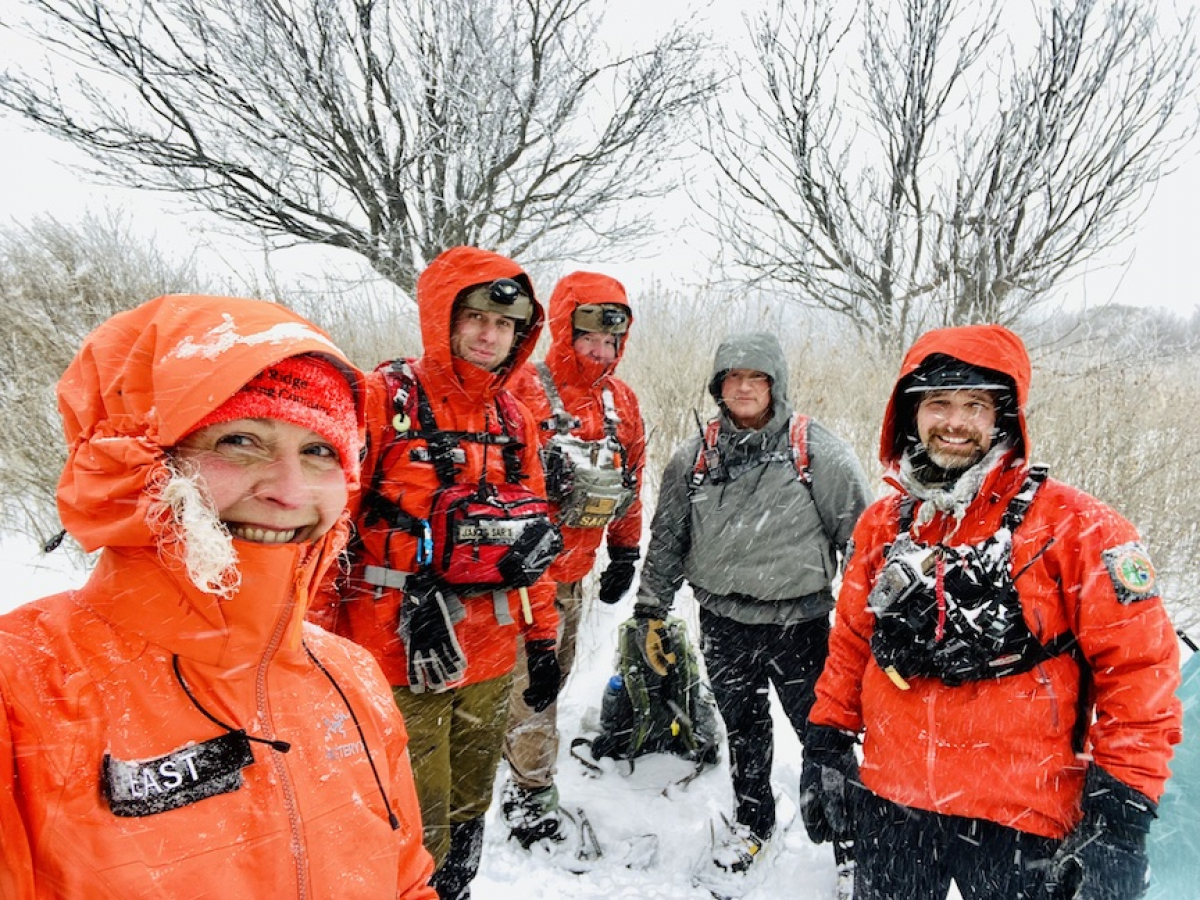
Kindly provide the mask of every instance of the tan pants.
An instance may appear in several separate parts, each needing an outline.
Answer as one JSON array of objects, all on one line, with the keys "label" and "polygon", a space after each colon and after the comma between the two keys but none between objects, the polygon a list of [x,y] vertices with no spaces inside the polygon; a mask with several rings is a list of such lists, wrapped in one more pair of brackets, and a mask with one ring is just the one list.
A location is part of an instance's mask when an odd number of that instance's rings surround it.
[{"label": "tan pants", "polygon": [[493,785],[500,757],[512,680],[510,674],[441,693],[414,694],[406,685],[392,688],[395,700],[404,717],[409,736],[409,751],[424,830],[424,844],[440,868],[450,847],[450,826],[474,819],[486,813],[491,801]]},{"label": "tan pants", "polygon": [[[522,647],[518,655],[508,710],[508,727],[504,742],[504,756],[510,766],[512,779],[519,787],[529,790],[538,790],[553,785],[559,743],[557,724],[557,703],[553,703],[542,712],[536,713],[523,701],[522,693],[529,686],[526,658]],[[557,654],[564,685],[573,666],[582,611],[582,581],[557,584],[556,603],[559,615],[559,633]]]}]

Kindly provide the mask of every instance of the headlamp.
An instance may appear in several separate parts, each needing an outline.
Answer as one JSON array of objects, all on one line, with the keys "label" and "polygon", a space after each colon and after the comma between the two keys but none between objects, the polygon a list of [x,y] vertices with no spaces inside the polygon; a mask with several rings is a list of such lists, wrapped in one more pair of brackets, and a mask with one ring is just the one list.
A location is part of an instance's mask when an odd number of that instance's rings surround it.
[{"label": "headlamp", "polygon": [[487,284],[473,286],[465,291],[458,301],[461,306],[485,312],[494,313],[526,323],[532,318],[532,300],[524,288],[515,279],[503,278]]},{"label": "headlamp", "polygon": [[573,315],[573,328],[580,331],[604,333],[618,335],[626,333],[629,327],[630,315],[627,308],[618,304],[585,304],[576,308]]}]

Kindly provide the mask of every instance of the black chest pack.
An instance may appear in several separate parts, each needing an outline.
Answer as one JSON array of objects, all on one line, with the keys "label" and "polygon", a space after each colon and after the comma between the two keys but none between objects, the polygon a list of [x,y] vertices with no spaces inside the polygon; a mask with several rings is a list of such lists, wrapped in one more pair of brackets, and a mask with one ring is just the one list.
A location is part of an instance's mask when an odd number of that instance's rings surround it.
[{"label": "black chest pack", "polygon": [[542,428],[557,433],[541,447],[548,496],[557,508],[557,522],[567,527],[591,529],[604,527],[627,510],[636,495],[636,479],[628,465],[627,452],[618,439],[619,420],[611,390],[605,386],[601,393],[604,412],[604,439],[589,441],[570,433],[581,426],[579,420],[567,412],[548,366],[543,362],[536,365],[552,414],[551,418],[542,424]]},{"label": "black chest pack", "polygon": [[870,646],[877,662],[899,688],[908,689],[907,678],[932,676],[951,686],[1026,672],[1043,662],[1074,649],[1074,635],[1067,631],[1043,645],[1025,623],[1016,583],[1022,573],[1012,574],[1012,541],[1047,474],[1045,467],[1034,467],[1006,510],[1000,530],[981,544],[933,547],[915,542],[910,535],[915,502],[909,496],[901,505],[898,538],[885,550],[885,563],[868,598],[868,607],[876,618]]},{"label": "black chest pack", "polygon": [[[416,566],[430,570],[442,584],[461,595],[526,587],[536,582],[562,548],[561,536],[551,518],[549,503],[521,484],[522,413],[509,393],[500,391],[495,402],[501,433],[452,431],[439,428],[427,397],[407,360],[381,364],[392,400],[393,412],[389,443],[380,458],[364,500],[365,532],[359,540],[377,540],[372,550],[385,563],[384,582],[392,564],[404,562],[391,559],[391,539],[396,533],[417,538]],[[406,453],[410,462],[431,464],[440,482],[426,519],[403,509],[403,497],[392,501],[381,490],[385,476],[397,453]],[[478,483],[463,483],[458,474],[467,457],[462,445],[468,441],[484,445],[484,463]],[[486,453],[493,446],[504,456],[505,481],[497,485],[487,481]],[[402,579],[382,586],[402,587]]]}]

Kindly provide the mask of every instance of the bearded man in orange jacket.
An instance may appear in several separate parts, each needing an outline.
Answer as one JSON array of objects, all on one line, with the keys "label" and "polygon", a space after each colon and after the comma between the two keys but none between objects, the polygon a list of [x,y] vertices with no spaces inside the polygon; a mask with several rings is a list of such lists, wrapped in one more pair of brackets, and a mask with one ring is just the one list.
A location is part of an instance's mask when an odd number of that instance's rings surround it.
[{"label": "bearded man in orange jacket", "polygon": [[[1158,593],[1153,566],[1132,525],[1098,500],[1032,467],[1025,414],[1032,367],[1020,338],[1000,325],[976,325],[931,331],[908,351],[884,417],[880,454],[895,492],[869,507],[857,526],[804,752],[801,809],[809,834],[816,841],[851,835],[857,847],[856,900],[931,900],[946,897],[952,879],[965,900],[996,898],[1134,900],[1146,889],[1145,842],[1181,731],[1179,647]],[[852,745],[862,735],[861,766]]]},{"label": "bearded man in orange jacket", "polygon": [[102,550],[84,587],[27,604],[0,618],[0,897],[9,900],[271,897],[327,900],[352,896],[382,900],[434,900],[403,725],[378,666],[364,649],[303,622],[310,594],[337,558],[349,535],[346,496],[358,484],[363,402],[361,375],[322,331],[278,304],[235,297],[165,296],[114,317],[91,333],[59,382],[58,395],[69,452],[57,493],[62,523],[87,551]]},{"label": "bearded man in orange jacket", "polygon": [[[599,580],[598,599],[612,605],[626,595],[634,579],[642,528],[640,492],[646,438],[639,404],[634,391],[614,374],[625,352],[634,317],[623,284],[607,275],[579,270],[560,279],[549,301],[550,346],[544,363],[522,366],[513,388],[538,419],[549,494],[565,546],[548,571],[556,586],[560,622],[558,656],[564,682],[571,670],[584,603],[583,580],[594,566],[600,545],[605,542],[608,562]],[[522,653],[517,666],[504,751],[511,774],[503,792],[502,809],[512,837],[527,848],[539,841],[559,842],[565,839],[554,777],[559,743],[556,702],[539,713],[523,701],[529,673]]]},{"label": "bearded man in orange jacket", "polygon": [[455,247],[439,255],[419,276],[416,290],[424,356],[381,364],[367,379],[367,452],[361,493],[350,500],[358,532],[338,602],[321,610],[316,618],[371,650],[380,662],[407,725],[426,842],[438,865],[432,882],[442,900],[466,900],[481,859],[484,822],[502,749],[513,668],[522,639],[531,677],[521,699],[534,709],[545,709],[557,695],[561,678],[555,651],[557,624],[554,583],[544,572],[562,543],[546,503],[536,420],[508,391],[513,372],[532,354],[545,316],[526,273],[511,259],[474,247]]}]

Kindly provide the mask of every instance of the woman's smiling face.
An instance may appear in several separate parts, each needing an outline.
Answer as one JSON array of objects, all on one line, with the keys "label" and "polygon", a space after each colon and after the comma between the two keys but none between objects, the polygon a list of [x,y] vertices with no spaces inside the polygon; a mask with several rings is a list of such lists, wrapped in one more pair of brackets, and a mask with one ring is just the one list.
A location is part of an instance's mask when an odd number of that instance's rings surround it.
[{"label": "woman's smiling face", "polygon": [[300,425],[275,419],[245,418],[204,427],[188,436],[177,446],[175,455],[187,473],[197,475],[211,497],[219,517],[235,539],[267,544],[306,542],[321,537],[336,523],[349,498],[345,475],[336,450],[326,438]]}]

